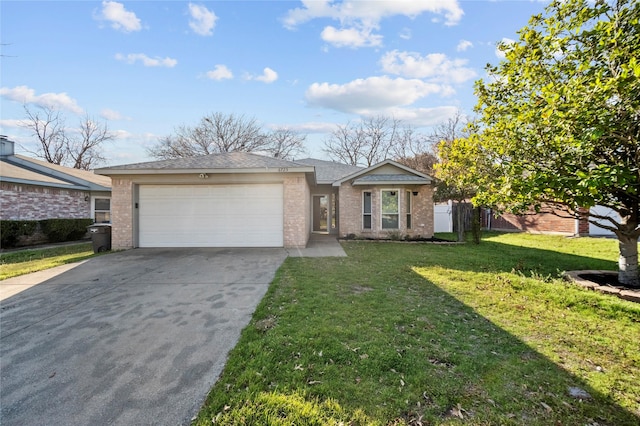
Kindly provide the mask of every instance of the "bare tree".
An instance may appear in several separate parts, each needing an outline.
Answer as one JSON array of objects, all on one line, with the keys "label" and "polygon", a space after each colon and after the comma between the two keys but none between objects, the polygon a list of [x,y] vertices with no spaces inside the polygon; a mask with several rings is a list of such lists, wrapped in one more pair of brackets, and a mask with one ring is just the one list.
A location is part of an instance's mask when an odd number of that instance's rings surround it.
[{"label": "bare tree", "polygon": [[469,133],[467,129],[468,119],[460,110],[456,110],[455,114],[447,120],[435,126],[429,137],[429,141],[431,142],[433,151],[435,151],[438,144],[444,141],[449,144],[456,139],[469,137]]},{"label": "bare tree", "polygon": [[268,134],[269,148],[268,150],[274,158],[278,158],[292,160],[297,156],[306,152],[304,145],[306,139],[306,135],[299,134],[288,128],[281,127],[274,130]]},{"label": "bare tree", "polygon": [[399,142],[401,126],[398,119],[382,116],[378,116],[365,119],[357,123],[350,122],[345,125],[339,125],[324,143],[324,150],[331,159],[354,165],[363,165],[370,166],[388,158],[394,145]]},{"label": "bare tree", "polygon": [[394,160],[409,167],[426,174],[433,175],[434,171],[434,166],[437,162],[437,157],[434,152],[430,137],[418,132],[412,127],[404,127],[399,133],[398,141],[392,146],[392,151]]},{"label": "bare tree", "polygon": [[42,107],[34,111],[25,106],[26,118],[22,126],[30,130],[39,143],[38,149],[32,153],[50,163],[72,167],[78,169],[90,170],[94,166],[104,161],[101,148],[103,143],[114,139],[114,135],[109,131],[106,123],[98,123],[87,115],[81,119],[77,130],[66,128],[65,119],[60,112],[48,107]]},{"label": "bare tree", "polygon": [[64,163],[67,158],[67,141],[64,124],[64,120],[58,111],[52,109],[47,107],[42,107],[35,111],[24,106],[26,118],[22,123],[23,127],[31,131],[32,135],[38,140],[39,144],[37,151],[29,151],[37,157],[41,158],[50,163],[60,165]]},{"label": "bare tree", "polygon": [[68,154],[73,163],[74,168],[86,170],[90,170],[96,165],[101,163],[105,160],[102,154],[101,147],[103,143],[114,139],[114,134],[109,131],[106,123],[99,123],[92,119],[87,114],[80,122],[78,136],[67,138],[67,148]]},{"label": "bare tree", "polygon": [[180,126],[175,130],[175,134],[161,138],[158,144],[148,149],[148,153],[154,158],[163,159],[179,158],[206,155],[214,153],[239,151],[244,152],[269,151],[271,141],[269,137],[258,124],[254,118],[247,118],[243,115],[226,114],[218,112],[203,117],[196,126]]}]

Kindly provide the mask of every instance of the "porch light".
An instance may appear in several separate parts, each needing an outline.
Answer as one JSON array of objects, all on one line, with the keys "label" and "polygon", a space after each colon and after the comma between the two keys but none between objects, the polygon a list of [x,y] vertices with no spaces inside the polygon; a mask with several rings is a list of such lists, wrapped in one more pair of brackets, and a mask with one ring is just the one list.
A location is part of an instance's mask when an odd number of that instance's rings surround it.
[{"label": "porch light", "polygon": [[413,196],[417,196],[418,195],[418,191],[413,191],[412,194],[413,192]]}]

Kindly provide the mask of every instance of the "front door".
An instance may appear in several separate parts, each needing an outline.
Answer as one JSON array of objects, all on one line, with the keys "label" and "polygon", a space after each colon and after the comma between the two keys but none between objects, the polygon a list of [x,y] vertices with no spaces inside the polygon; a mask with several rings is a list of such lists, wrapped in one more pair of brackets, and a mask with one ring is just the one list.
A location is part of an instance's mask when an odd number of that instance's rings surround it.
[{"label": "front door", "polygon": [[329,198],[327,195],[315,195],[312,197],[313,201],[313,213],[312,228],[313,232],[324,233],[328,233],[328,224],[330,221]]}]

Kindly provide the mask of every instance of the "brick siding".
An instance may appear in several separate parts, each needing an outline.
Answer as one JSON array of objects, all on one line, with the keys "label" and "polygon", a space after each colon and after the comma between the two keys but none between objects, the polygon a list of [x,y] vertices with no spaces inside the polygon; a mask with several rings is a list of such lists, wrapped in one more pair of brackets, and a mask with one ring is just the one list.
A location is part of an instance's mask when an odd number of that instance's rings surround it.
[{"label": "brick siding", "polygon": [[299,176],[286,176],[284,180],[284,246],[287,248],[304,248],[308,241],[310,230],[310,220],[311,216],[310,205],[310,189],[303,174]]},{"label": "brick siding", "polygon": [[[310,225],[310,215],[309,190],[304,175],[286,175],[283,182],[284,200],[284,233],[283,238],[285,247],[305,247],[308,241]],[[134,185],[132,180],[124,178],[120,179],[113,177],[112,182],[111,213],[112,217],[112,246],[113,250],[134,248],[134,233],[134,224],[133,193]]]},{"label": "brick siding", "polygon": [[[576,222],[575,218],[570,218],[560,217],[552,213],[541,212],[537,214],[517,215],[506,213],[502,214],[498,219],[492,217],[491,229],[512,229],[535,233],[540,233],[561,234],[572,235],[576,233]],[[588,235],[588,222],[586,232]]]},{"label": "brick siding", "polygon": [[91,217],[91,200],[85,201],[89,194],[85,191],[46,187],[2,182],[0,186],[0,220],[35,220],[67,218],[81,219]]},{"label": "brick siding", "polygon": [[112,249],[115,250],[129,249],[134,247],[133,220],[133,182],[129,179],[124,179],[112,178],[111,216],[112,222]]},{"label": "brick siding", "polygon": [[[387,238],[394,233],[400,233],[400,236],[420,237],[429,238],[433,236],[434,228],[434,217],[433,188],[429,185],[414,187],[409,186],[405,187],[397,186],[392,188],[388,186],[381,187],[375,186],[354,186],[347,181],[339,187],[339,210],[340,214],[339,227],[339,233],[342,238],[351,235],[367,238]],[[380,202],[382,189],[393,189],[399,192],[400,205],[399,218],[399,230],[381,229],[381,209]],[[372,195],[372,229],[363,229],[362,200],[364,191],[370,191]],[[411,214],[412,228],[407,230],[406,215],[405,194],[406,190],[411,191],[412,210]],[[417,191],[417,195],[413,195],[413,191]]]}]

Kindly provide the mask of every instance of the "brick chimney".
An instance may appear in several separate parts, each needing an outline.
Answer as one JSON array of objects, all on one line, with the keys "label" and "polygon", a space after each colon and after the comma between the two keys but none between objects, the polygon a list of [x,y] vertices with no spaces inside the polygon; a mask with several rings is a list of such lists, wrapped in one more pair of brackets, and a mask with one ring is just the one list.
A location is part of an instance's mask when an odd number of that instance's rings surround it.
[{"label": "brick chimney", "polygon": [[5,157],[12,156],[16,153],[15,152],[14,142],[9,140],[6,135],[0,135],[0,157]]}]

